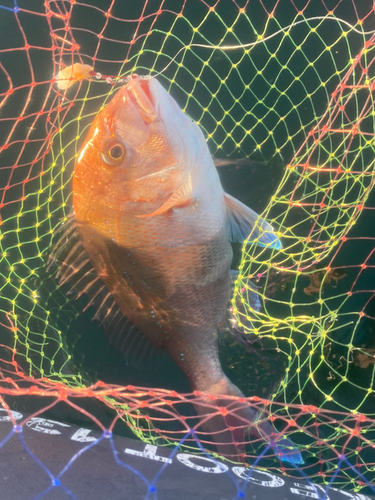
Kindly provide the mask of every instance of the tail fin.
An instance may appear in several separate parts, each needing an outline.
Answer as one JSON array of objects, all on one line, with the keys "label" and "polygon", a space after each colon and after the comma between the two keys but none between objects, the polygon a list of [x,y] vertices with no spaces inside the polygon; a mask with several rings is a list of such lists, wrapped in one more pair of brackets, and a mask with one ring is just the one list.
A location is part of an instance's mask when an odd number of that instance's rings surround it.
[{"label": "tail fin", "polygon": [[[258,413],[250,407],[243,394],[227,377],[223,377],[220,382],[206,389],[209,394],[201,393],[202,402],[194,404],[196,411],[202,418],[201,429],[211,437],[218,452],[235,460],[243,462],[245,447],[244,435],[249,433],[256,438],[260,438],[270,445],[280,460],[295,464],[304,464],[303,459],[299,451],[289,438],[276,436],[277,432],[268,421],[258,421]],[[232,401],[228,396],[236,396]],[[210,416],[213,412],[215,416]]]}]

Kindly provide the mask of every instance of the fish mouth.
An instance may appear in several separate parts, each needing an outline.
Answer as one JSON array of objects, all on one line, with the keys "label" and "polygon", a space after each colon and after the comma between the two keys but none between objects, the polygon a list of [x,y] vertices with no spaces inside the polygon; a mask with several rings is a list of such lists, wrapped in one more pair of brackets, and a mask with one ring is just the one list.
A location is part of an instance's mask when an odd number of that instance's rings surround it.
[{"label": "fish mouth", "polygon": [[157,119],[157,112],[154,103],[154,97],[150,89],[150,85],[151,77],[144,77],[136,75],[133,75],[126,87],[129,98],[146,124],[147,123],[151,123]]}]

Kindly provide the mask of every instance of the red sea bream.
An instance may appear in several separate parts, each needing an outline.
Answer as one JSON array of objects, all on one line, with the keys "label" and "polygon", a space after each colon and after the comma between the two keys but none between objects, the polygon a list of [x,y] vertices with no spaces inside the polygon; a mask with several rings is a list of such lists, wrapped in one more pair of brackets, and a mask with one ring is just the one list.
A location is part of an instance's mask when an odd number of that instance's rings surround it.
[{"label": "red sea bream", "polygon": [[[98,114],[92,124],[75,166],[73,185],[74,226],[78,239],[62,263],[59,274],[63,282],[76,276],[75,288],[92,295],[91,302],[98,306],[98,315],[124,353],[139,355],[159,349],[165,349],[188,377],[192,390],[201,392],[212,407],[212,402],[205,393],[216,394],[215,407],[226,407],[229,403],[225,396],[243,396],[242,392],[226,377],[219,361],[217,331],[227,311],[231,289],[232,241],[244,241],[247,237],[261,245],[277,249],[282,247],[271,226],[245,205],[224,192],[202,131],[178,106],[174,100],[155,78],[133,76]],[[242,403],[236,413],[212,417],[202,425],[203,431],[209,433],[219,452],[238,458],[244,431],[256,418],[255,412]],[[284,461],[301,462],[301,456],[288,439],[274,443],[270,434],[275,431],[267,420],[257,426],[250,426],[250,433],[269,442]],[[70,227],[57,245],[56,256],[70,239]],[[196,405],[197,412],[203,415],[217,410]],[[96,274],[84,273],[85,265],[92,265]]]}]

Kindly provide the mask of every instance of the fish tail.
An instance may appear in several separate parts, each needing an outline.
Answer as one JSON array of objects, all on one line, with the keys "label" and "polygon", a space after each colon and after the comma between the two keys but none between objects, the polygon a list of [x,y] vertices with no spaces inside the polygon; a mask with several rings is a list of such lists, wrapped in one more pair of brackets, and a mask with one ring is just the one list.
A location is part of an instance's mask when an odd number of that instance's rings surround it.
[{"label": "fish tail", "polygon": [[[197,431],[202,431],[212,439],[218,452],[235,460],[243,462],[245,457],[246,435],[250,434],[259,440],[260,439],[270,446],[280,460],[294,464],[303,464],[304,462],[300,452],[289,438],[279,435],[268,420],[259,420],[259,414],[251,407],[243,394],[225,375],[221,381],[205,389],[206,394],[201,394],[203,401],[194,404],[196,411],[202,418],[202,422]],[[232,401],[229,396],[236,396]]]}]

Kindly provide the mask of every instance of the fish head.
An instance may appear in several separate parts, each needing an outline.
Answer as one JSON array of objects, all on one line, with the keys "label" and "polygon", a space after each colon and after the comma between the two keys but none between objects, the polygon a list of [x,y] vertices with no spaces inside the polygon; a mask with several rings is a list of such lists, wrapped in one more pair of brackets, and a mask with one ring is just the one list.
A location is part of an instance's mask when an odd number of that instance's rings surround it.
[{"label": "fish head", "polygon": [[196,160],[197,151],[206,145],[203,135],[198,126],[189,119],[156,78],[134,76],[116,94],[112,99],[98,114],[94,120],[76,162],[73,183],[73,201],[76,218],[94,225],[97,229],[104,231],[110,227],[113,220],[119,217],[119,212],[124,216],[134,217],[154,210],[168,199],[183,183]]}]

